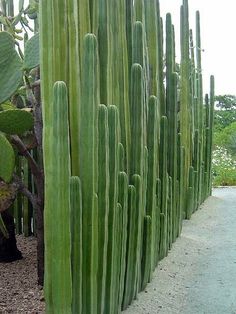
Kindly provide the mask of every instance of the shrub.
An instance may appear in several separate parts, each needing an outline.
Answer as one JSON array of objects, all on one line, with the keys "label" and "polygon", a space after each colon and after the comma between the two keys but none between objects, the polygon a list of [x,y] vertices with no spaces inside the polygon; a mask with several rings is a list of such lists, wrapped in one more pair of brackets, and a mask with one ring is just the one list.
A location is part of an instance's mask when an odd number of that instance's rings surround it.
[{"label": "shrub", "polygon": [[212,165],[213,179],[213,185],[216,186],[229,186],[236,185],[236,159],[229,152],[226,148],[218,146],[217,145],[213,153],[213,161]]}]

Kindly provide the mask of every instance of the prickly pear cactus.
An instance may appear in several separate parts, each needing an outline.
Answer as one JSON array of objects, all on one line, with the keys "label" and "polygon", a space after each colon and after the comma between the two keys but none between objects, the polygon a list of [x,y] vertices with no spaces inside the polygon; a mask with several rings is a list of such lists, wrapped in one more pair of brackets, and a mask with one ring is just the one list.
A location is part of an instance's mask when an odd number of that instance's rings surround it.
[{"label": "prickly pear cactus", "polygon": [[2,181],[0,181],[0,213],[7,209],[11,206],[14,201],[16,196],[17,190],[16,186],[12,184],[8,184]]},{"label": "prickly pear cactus", "polygon": [[[14,151],[11,145],[4,135],[0,133],[0,178],[6,182],[7,183],[9,183],[11,180],[14,169],[15,163],[15,156]],[[1,209],[1,205],[0,203],[0,207]]]},{"label": "prickly pear cactus", "polygon": [[27,131],[32,129],[34,120],[33,119],[33,115],[29,112],[24,110],[18,109],[10,110],[12,109],[8,110],[5,110],[1,112],[0,113],[0,131],[9,134],[22,134]]},{"label": "prickly pear cactus", "polygon": [[7,110],[17,109],[16,108],[11,102],[5,102],[1,104],[0,107],[0,111]]},{"label": "prickly pear cactus", "polygon": [[27,41],[25,48],[24,65],[24,69],[30,70],[30,69],[34,68],[39,65],[39,34],[37,34]]},{"label": "prickly pear cactus", "polygon": [[9,33],[5,32],[0,32],[0,104],[7,100],[12,96],[19,86],[22,80],[22,62],[18,54],[15,49],[15,45],[13,37]]}]

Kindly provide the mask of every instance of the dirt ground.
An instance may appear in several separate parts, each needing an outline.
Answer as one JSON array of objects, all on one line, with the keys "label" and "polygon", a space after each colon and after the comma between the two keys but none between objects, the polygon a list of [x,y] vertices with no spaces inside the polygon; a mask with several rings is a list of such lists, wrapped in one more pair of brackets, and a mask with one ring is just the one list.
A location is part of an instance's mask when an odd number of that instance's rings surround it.
[{"label": "dirt ground", "polygon": [[166,258],[159,263],[158,267],[153,275],[153,280],[147,287],[145,291],[140,293],[137,300],[122,314],[236,314],[236,188],[218,188],[213,190],[213,196],[208,199],[204,204],[192,217],[190,221],[184,221],[181,237],[177,240],[169,254]]},{"label": "dirt ground", "polygon": [[11,263],[0,263],[0,314],[10,313],[15,314],[29,314],[44,313],[44,304],[43,291],[37,286],[36,249],[36,239],[32,237],[28,238],[24,238],[23,236],[17,236],[17,243],[18,249],[22,252],[24,259]]},{"label": "dirt ground", "polygon": [[[192,217],[190,221],[184,221],[181,237],[174,244],[172,249],[167,257],[159,263],[158,267],[153,275],[153,279],[144,292],[139,293],[137,300],[122,314],[236,314],[236,188],[219,188],[214,190],[213,196],[208,199],[204,204]],[[43,292],[37,287],[36,268],[36,242],[34,238],[26,238],[19,236],[17,240],[19,249],[23,252],[24,259],[13,263],[5,264],[0,264],[0,314],[10,313],[17,314],[45,314]]]}]

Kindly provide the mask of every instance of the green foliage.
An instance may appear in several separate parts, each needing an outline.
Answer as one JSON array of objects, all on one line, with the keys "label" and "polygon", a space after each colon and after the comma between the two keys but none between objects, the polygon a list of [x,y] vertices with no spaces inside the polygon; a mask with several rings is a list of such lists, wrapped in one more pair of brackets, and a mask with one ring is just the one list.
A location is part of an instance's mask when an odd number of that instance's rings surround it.
[{"label": "green foliage", "polygon": [[34,121],[33,116],[31,113],[23,109],[13,109],[8,110],[5,110],[0,112],[0,131],[9,134],[22,134],[27,131],[32,129]]},{"label": "green foliage", "polygon": [[15,154],[13,149],[11,145],[7,139],[4,135],[0,133],[0,178],[6,182],[10,182],[12,178],[13,170],[14,172],[15,160]]},{"label": "green foliage", "polygon": [[214,130],[216,131],[220,131],[224,129],[227,126],[236,121],[236,109],[233,109],[229,110],[215,110],[214,121]]},{"label": "green foliage", "polygon": [[34,68],[39,65],[39,35],[38,33],[35,35],[27,41],[25,48],[24,55],[24,69],[30,70],[30,69]]},{"label": "green foliage", "polygon": [[212,170],[213,174],[213,185],[216,186],[231,186],[236,185],[236,160],[225,148],[218,146],[217,146],[213,153],[213,166]]},{"label": "green foliage", "polygon": [[215,145],[224,147],[233,154],[236,154],[236,122],[234,122],[229,125],[225,127],[222,131],[218,131],[214,133],[214,143]]},{"label": "green foliage", "polygon": [[0,111],[7,110],[17,109],[16,108],[11,102],[6,102],[1,104],[0,105]]},{"label": "green foliage", "polygon": [[236,96],[234,95],[217,95],[219,96],[215,96],[216,106],[222,110],[222,109],[227,110],[231,110],[236,109]]},{"label": "green foliage", "polygon": [[213,144],[214,142],[213,163],[213,184],[217,186],[218,185],[236,185],[235,155],[236,157],[236,96],[232,95],[220,95],[215,97],[216,105],[221,110],[215,110]]},{"label": "green foliage", "polygon": [[22,81],[22,63],[21,59],[16,51],[14,47],[15,46],[14,39],[8,32],[0,32],[0,103],[2,103],[10,98],[15,92],[18,88]]}]

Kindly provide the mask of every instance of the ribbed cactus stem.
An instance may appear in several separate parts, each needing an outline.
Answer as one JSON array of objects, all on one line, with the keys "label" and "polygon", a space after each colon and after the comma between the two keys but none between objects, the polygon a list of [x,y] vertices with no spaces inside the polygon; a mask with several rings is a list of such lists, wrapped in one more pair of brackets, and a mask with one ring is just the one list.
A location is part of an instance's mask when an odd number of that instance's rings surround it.
[{"label": "ribbed cactus stem", "polygon": [[80,132],[79,136],[80,148],[79,160],[80,172],[80,177],[82,184],[82,199],[83,213],[82,217],[83,225],[88,227],[83,228],[83,312],[90,313],[96,312],[97,308],[97,265],[98,261],[96,252],[98,244],[97,228],[98,224],[95,204],[97,189],[97,142],[98,126],[97,122],[98,108],[98,67],[97,44],[96,37],[92,34],[87,34],[84,39],[84,46],[82,70],[82,88],[80,110]]},{"label": "ribbed cactus stem", "polygon": [[161,232],[160,239],[160,257],[162,258],[166,256],[167,252],[167,239],[166,241],[167,233],[167,207],[168,187],[167,166],[167,149],[168,127],[168,121],[166,116],[162,116],[164,117],[161,117],[161,132],[160,151],[159,168],[161,183],[161,211],[160,216],[161,214],[160,228]]},{"label": "ribbed cactus stem", "polygon": [[[47,163],[49,171],[45,172],[45,252],[46,256],[45,265],[45,290],[46,307],[47,313],[71,313],[72,295],[71,265],[70,256],[71,239],[70,238],[70,186],[69,182],[70,174],[70,158],[69,137],[68,110],[67,91],[65,83],[61,82],[57,82],[54,86],[53,93],[53,99],[51,121],[50,125],[45,125],[45,133],[50,138],[49,145],[44,147],[45,155],[47,155]],[[55,156],[60,156],[60,158],[55,158]],[[57,290],[55,287],[61,287]]]},{"label": "ribbed cactus stem", "polygon": [[105,289],[106,282],[107,260],[108,229],[109,200],[109,179],[110,181],[109,172],[109,141],[108,118],[108,113],[106,105],[100,105],[98,115],[98,136],[99,140],[98,147],[98,159],[99,163],[98,174],[98,246],[99,250],[98,261],[98,272],[97,276],[98,292],[98,304],[97,313],[104,313]]},{"label": "ribbed cactus stem", "polygon": [[72,313],[76,313],[81,314],[82,312],[82,261],[82,202],[82,198],[81,183],[79,177],[70,177],[70,206],[71,228],[71,257],[72,279]]},{"label": "ribbed cactus stem", "polygon": [[6,9],[7,13],[6,11],[8,17],[14,17],[14,1],[12,0],[8,0],[7,3],[7,11]]},{"label": "ribbed cactus stem", "polygon": [[134,23],[133,30],[133,40],[132,45],[133,51],[132,49],[133,54],[132,55],[132,63],[136,63],[141,65],[143,68],[144,64],[144,39],[143,26],[142,22],[138,21]]},{"label": "ribbed cactus stem", "polygon": [[145,23],[146,37],[146,41],[148,49],[148,71],[150,76],[149,87],[149,91],[150,95],[158,95],[157,84],[158,75],[159,73],[157,72],[158,68],[158,52],[157,54],[158,40],[159,40],[157,32],[158,20],[159,16],[157,16],[157,2],[156,0],[152,0],[150,1],[144,1]]},{"label": "ribbed cactus stem", "polygon": [[122,306],[122,302],[124,293],[125,281],[126,260],[127,248],[127,240],[128,218],[128,178],[126,173],[124,172],[120,172],[119,175],[118,179],[119,187],[119,192],[118,201],[122,208],[122,227],[121,250],[120,263],[121,267],[120,272],[119,290],[118,301],[118,310],[120,310]]},{"label": "ribbed cactus stem", "polygon": [[142,267],[142,280],[141,287],[143,291],[150,280],[151,269],[152,259],[152,221],[150,216],[145,216],[144,218],[144,222],[143,241],[143,248]]},{"label": "ribbed cactus stem", "polygon": [[138,64],[133,64],[132,68],[131,79],[131,96],[132,94],[130,107],[131,119],[131,142],[130,165],[130,175],[137,174],[142,175],[143,169],[143,137],[144,123],[143,119],[144,115],[143,90],[143,72],[142,67]]},{"label": "ribbed cactus stem", "polygon": [[150,270],[153,270],[155,267],[155,250],[157,245],[156,228],[155,230],[156,222],[156,186],[157,164],[158,143],[157,132],[158,128],[157,123],[157,99],[155,96],[151,96],[149,100],[148,107],[148,113],[147,132],[149,136],[147,138],[148,160],[147,184],[147,188],[146,192],[147,196],[146,203],[146,211],[147,215],[151,217],[153,230],[151,230],[151,260]]},{"label": "ribbed cactus stem", "polygon": [[110,176],[109,199],[108,234],[108,244],[107,265],[110,265],[107,269],[105,303],[105,312],[109,313],[113,313],[115,310],[115,301],[117,298],[116,289],[117,289],[116,285],[117,271],[116,262],[117,264],[116,247],[117,242],[116,239],[117,217],[116,213],[117,209],[118,195],[118,185],[119,163],[119,153],[118,149],[120,129],[119,126],[119,117],[117,107],[112,105],[108,107],[108,116],[109,138],[109,168]]},{"label": "ribbed cactus stem", "polygon": [[134,288],[133,286],[134,282],[133,277],[133,273],[136,269],[136,266],[134,270],[134,267],[136,255],[134,253],[134,246],[133,244],[135,240],[136,236],[134,232],[136,223],[136,191],[134,186],[133,185],[129,185],[128,192],[128,224],[127,233],[128,231],[127,238],[127,255],[125,279],[125,283],[124,296],[122,304],[122,309],[126,309],[127,307],[130,303],[131,302],[133,293],[132,292]]}]

